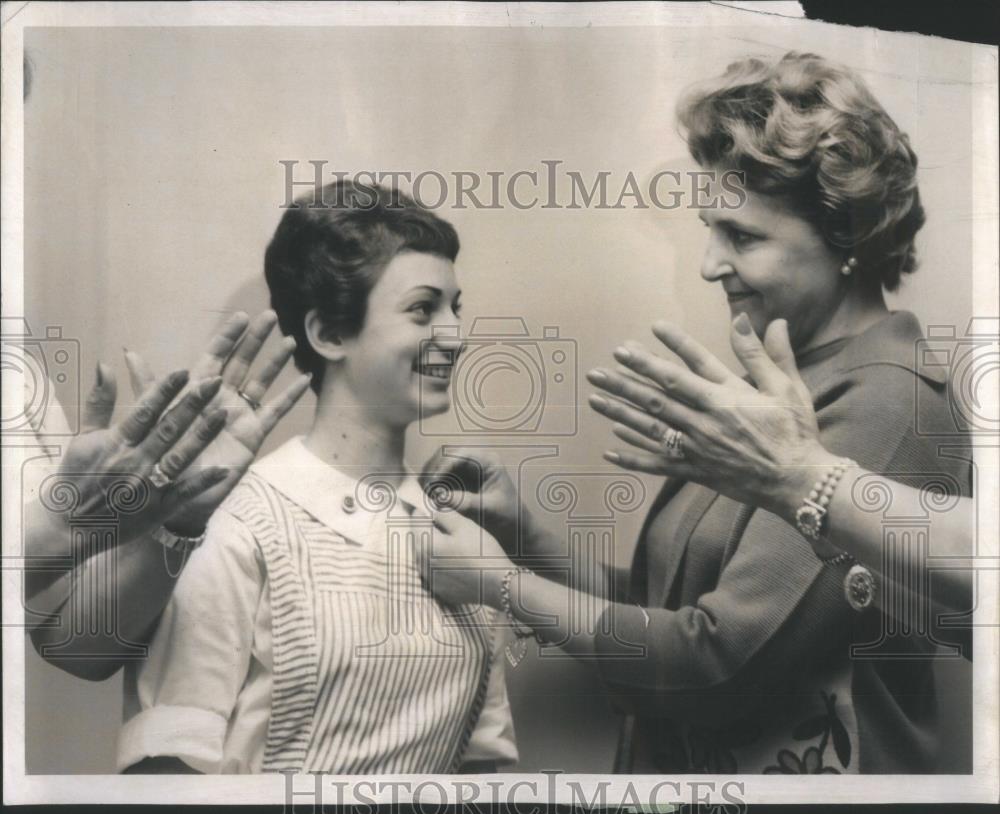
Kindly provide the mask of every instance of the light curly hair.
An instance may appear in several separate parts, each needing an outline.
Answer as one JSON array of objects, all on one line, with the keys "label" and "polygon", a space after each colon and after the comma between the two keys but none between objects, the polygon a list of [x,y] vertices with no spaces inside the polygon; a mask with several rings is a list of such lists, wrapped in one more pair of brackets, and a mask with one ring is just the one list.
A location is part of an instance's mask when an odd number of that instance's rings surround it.
[{"label": "light curly hair", "polygon": [[892,291],[899,287],[901,276],[916,269],[914,237],[925,221],[916,181],[917,158],[907,139],[854,71],[813,54],[791,52],[776,61],[747,58],[729,65],[723,75],[692,87],[679,103],[678,119],[691,153],[700,165],[743,171],[750,190],[786,197],[797,212],[813,224],[833,248],[858,259],[858,271],[864,279]]}]

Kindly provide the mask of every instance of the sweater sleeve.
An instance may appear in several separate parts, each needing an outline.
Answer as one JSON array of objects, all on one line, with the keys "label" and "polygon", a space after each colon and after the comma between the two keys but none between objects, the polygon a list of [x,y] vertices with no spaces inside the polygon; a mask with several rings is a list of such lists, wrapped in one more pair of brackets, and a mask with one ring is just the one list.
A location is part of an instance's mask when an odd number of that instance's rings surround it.
[{"label": "sweater sleeve", "polygon": [[[633,713],[700,721],[731,719],[747,708],[782,696],[803,670],[820,664],[840,647],[846,646],[859,619],[843,597],[843,581],[848,565],[823,566],[797,531],[773,514],[734,503],[735,527],[744,526],[734,553],[725,564],[715,589],[699,597],[695,604],[674,610],[613,605],[598,629],[614,631],[597,639],[596,652],[600,673],[619,706]],[[918,387],[931,387],[902,367],[880,366],[851,373],[836,383],[817,404],[823,445],[873,471],[922,477],[933,467],[934,447],[914,433],[914,405]],[[643,649],[640,655],[623,655],[637,644]],[[654,548],[659,541],[647,540],[647,547]]]}]

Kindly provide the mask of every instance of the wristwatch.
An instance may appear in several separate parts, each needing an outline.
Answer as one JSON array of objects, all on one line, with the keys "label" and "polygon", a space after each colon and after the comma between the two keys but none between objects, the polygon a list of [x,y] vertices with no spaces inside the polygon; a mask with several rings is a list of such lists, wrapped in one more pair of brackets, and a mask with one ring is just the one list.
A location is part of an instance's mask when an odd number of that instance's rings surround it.
[{"label": "wristwatch", "polygon": [[162,526],[150,534],[154,540],[167,548],[182,553],[187,553],[194,550],[204,541],[206,534],[204,531],[196,537],[187,537],[175,534]]}]

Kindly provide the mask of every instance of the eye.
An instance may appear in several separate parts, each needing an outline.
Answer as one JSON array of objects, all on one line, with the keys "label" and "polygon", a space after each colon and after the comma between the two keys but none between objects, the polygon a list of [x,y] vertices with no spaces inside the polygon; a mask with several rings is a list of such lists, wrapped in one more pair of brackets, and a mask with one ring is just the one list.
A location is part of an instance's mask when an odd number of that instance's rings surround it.
[{"label": "eye", "polygon": [[729,227],[728,232],[730,241],[735,247],[740,248],[745,247],[760,239],[759,236],[739,229],[734,227]]},{"label": "eye", "polygon": [[434,309],[433,303],[426,301],[420,301],[422,302],[414,303],[408,310],[409,312],[417,315],[423,319],[429,319],[433,313]]}]

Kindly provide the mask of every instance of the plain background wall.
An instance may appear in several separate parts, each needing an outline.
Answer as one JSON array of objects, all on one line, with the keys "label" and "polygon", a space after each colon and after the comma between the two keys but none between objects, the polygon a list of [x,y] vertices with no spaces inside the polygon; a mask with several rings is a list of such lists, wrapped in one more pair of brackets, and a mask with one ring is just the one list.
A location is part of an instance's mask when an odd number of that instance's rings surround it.
[{"label": "plain background wall", "polygon": [[[543,171],[542,160],[562,160],[561,170],[610,171],[613,191],[630,170],[642,181],[662,169],[693,169],[674,127],[673,109],[680,90],[691,80],[718,73],[732,60],[749,53],[773,57],[791,49],[813,51],[858,68],[916,148],[928,224],[918,240],[922,267],[891,303],[915,311],[924,323],[965,325],[971,312],[971,45],[791,21],[780,28],[406,29],[324,28],[36,29],[26,32],[34,83],[25,111],[25,311],[35,333],[53,324],[81,343],[83,388],[90,387],[98,358],[117,366],[122,404],[128,401],[121,346],[141,351],[159,371],[192,363],[223,314],[238,308],[255,311],[268,303],[261,273],[263,250],[281,214],[284,194],[282,160],[299,160],[299,177],[308,177],[308,160],[327,160],[330,171]],[[697,274],[706,236],[692,210],[445,210],[464,243],[458,264],[467,316],[521,316],[535,337],[548,325],[575,343],[581,408],[576,436],[487,439],[488,443],[558,443],[560,455],[534,470],[534,476],[556,472],[616,475],[600,459],[611,438],[607,423],[585,408],[585,370],[610,361],[610,350],[624,338],[650,339],[647,326],[656,318],[677,320],[728,361],[727,307],[718,287],[705,284]],[[508,674],[524,770],[609,771],[616,738],[615,719],[588,669],[564,659],[542,662],[533,656]],[[95,686],[63,675],[30,652],[27,667],[27,769],[32,773],[110,772],[120,711],[120,679]],[[942,670],[944,711],[961,727],[968,722],[968,703],[950,690],[967,665],[946,665]],[[274,433],[265,451],[307,427],[313,405],[310,395]],[[641,508],[616,517],[618,556],[626,561],[642,518]],[[442,439],[414,435],[409,458],[416,467]],[[645,479],[647,503],[656,489],[656,479]]]}]

